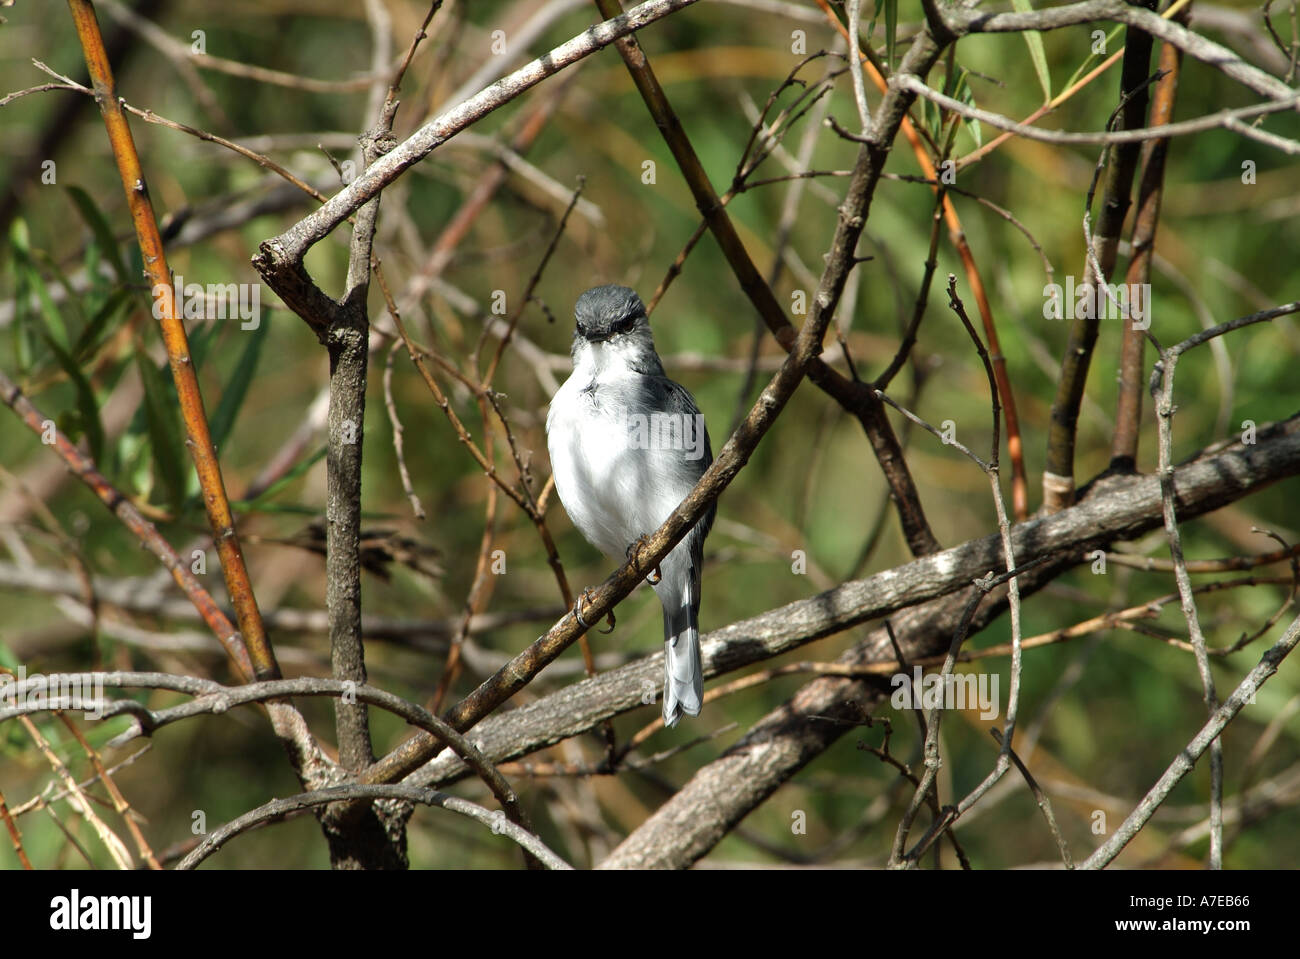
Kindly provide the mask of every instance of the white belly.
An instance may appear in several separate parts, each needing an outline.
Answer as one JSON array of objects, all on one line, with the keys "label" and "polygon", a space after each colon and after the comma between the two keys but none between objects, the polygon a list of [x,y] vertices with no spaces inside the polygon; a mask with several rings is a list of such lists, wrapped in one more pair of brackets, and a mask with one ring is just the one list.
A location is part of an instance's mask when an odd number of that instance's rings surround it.
[{"label": "white belly", "polygon": [[582,535],[611,559],[622,563],[628,546],[641,536],[655,531],[689,492],[695,482],[674,470],[655,469],[648,457],[659,455],[659,451],[640,448],[629,442],[625,410],[616,409],[608,400],[609,382],[597,382],[595,394],[584,391],[592,380],[573,375],[554,397],[547,423],[549,451],[557,492],[566,511]]}]

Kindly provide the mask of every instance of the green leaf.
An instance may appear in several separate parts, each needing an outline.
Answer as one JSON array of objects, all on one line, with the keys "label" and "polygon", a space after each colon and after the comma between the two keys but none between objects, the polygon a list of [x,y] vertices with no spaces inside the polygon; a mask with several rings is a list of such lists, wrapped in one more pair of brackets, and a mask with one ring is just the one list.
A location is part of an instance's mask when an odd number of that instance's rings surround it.
[{"label": "green leaf", "polygon": [[[20,295],[16,303],[25,322],[28,322],[27,302],[34,292],[38,303],[38,313],[44,320],[45,327],[65,349],[68,344],[68,333],[61,313],[55,304],[42,274],[36,267],[25,222],[16,219],[9,234],[14,256],[13,264],[17,281],[16,286]],[[20,355],[20,365],[25,365],[29,368],[35,357],[30,340],[15,345],[26,348],[26,355]],[[25,334],[30,338],[30,329]]]},{"label": "green leaf", "polygon": [[897,36],[897,0],[884,0],[886,28],[886,62],[892,74],[895,56]]},{"label": "green leaf", "polygon": [[[1067,90],[1073,87],[1086,72],[1091,69],[1095,61],[1106,55],[1093,52],[1082,61],[1063,88]],[[1105,37],[1104,47],[1109,50],[1126,28],[1122,25],[1117,25]]]},{"label": "green leaf", "polygon": [[[302,476],[313,466],[327,454],[327,447],[323,446],[311,456],[294,465],[288,472],[264,491],[252,500],[241,500],[232,505],[244,509],[249,509],[255,507],[264,510],[271,510],[271,505],[262,502],[273,496]],[[308,512],[319,513],[319,509],[312,509]]]},{"label": "green leaf", "polygon": [[83,307],[83,300],[86,295],[74,289],[67,275],[54,259],[44,250],[34,252],[33,258],[39,268],[43,268],[64,291],[64,305],[59,311],[61,315],[65,310],[73,312],[77,330],[83,328],[87,318]]},{"label": "green leaf", "polygon": [[[1032,62],[1038,77],[1044,96],[1045,102],[1051,100],[1051,82],[1041,33],[1034,31],[1026,31],[1022,34],[1028,47]],[[1031,0],[1011,0],[1013,8],[1018,12],[1032,12]]]},{"label": "green leaf", "polygon": [[82,361],[101,345],[104,331],[110,327],[110,321],[128,305],[133,293],[127,287],[118,287],[111,292],[106,300],[91,317],[79,336],[71,352],[78,361]]},{"label": "green leaf", "polygon": [[[973,91],[970,86],[967,71],[963,69],[958,86],[957,99],[971,107],[976,107]],[[965,118],[962,125],[969,133],[977,148],[982,147],[982,133],[979,121],[972,118]]]},{"label": "green leaf", "polygon": [[24,375],[32,369],[35,361],[35,352],[28,304],[33,292],[30,287],[28,271],[23,267],[23,253],[28,247],[27,226],[21,218],[16,218],[11,225],[9,239],[12,252],[11,267],[14,278],[14,297],[15,311],[12,326],[13,348],[18,369]]},{"label": "green leaf", "polygon": [[169,380],[147,356],[137,355],[137,361],[145,393],[143,407],[153,453],[154,473],[161,484],[169,506],[174,512],[179,512],[184,499],[187,455],[185,451],[173,393],[167,390]]},{"label": "green leaf", "polygon": [[0,641],[0,665],[12,670],[17,670],[22,663],[9,647],[2,641]]},{"label": "green leaf", "polygon": [[[215,325],[210,323],[195,328],[189,332],[189,350],[192,365],[196,371],[201,368],[212,339]],[[166,406],[179,410],[179,401],[169,364],[159,368],[159,379],[166,397]],[[146,410],[143,406],[137,409],[128,428],[128,432],[139,434],[147,429]]]},{"label": "green leaf", "polygon": [[72,356],[49,333],[43,333],[43,337],[50,348],[58,364],[70,378],[76,390],[78,414],[76,422],[88,440],[91,457],[97,464],[101,462],[104,440],[104,433],[99,414],[98,403],[91,385]]},{"label": "green leaf", "polygon": [[109,261],[120,282],[128,282],[128,274],[115,237],[107,221],[92,197],[82,188],[70,185],[67,190],[80,215],[90,229],[101,252]]},{"label": "green leaf", "polygon": [[9,243],[14,251],[25,256],[30,256],[30,239],[26,222],[20,217],[16,217],[10,227]]},{"label": "green leaf", "polygon": [[269,324],[259,324],[252,334],[224,391],[210,423],[212,441],[217,451],[222,449],[251,384]]},{"label": "green leaf", "polygon": [[878,0],[873,6],[873,13],[868,23],[862,31],[863,46],[871,46],[871,39],[874,35],[879,17],[882,11],[882,5]]},{"label": "green leaf", "polygon": [[31,288],[35,290],[40,306],[40,313],[53,340],[66,349],[69,343],[68,332],[61,313],[57,307],[41,274],[31,262],[27,261],[22,264],[22,268],[28,272],[28,282]]},{"label": "green leaf", "polygon": [[[232,504],[232,507],[246,513],[281,514],[322,518],[323,512],[320,507],[299,503],[259,503],[253,506],[243,500]],[[362,520],[368,522],[392,522],[400,518],[399,514],[381,511],[363,510],[359,515]]]},{"label": "green leaf", "polygon": [[209,321],[203,325],[194,327],[188,334],[189,351],[193,367],[196,371],[200,369],[206,357],[207,352],[213,341],[217,323]]},{"label": "green leaf", "polygon": [[319,517],[322,513],[322,508],[299,503],[283,503],[261,502],[260,497],[259,500],[251,502],[241,501],[232,504],[233,508],[244,512],[270,514],[302,515]]}]

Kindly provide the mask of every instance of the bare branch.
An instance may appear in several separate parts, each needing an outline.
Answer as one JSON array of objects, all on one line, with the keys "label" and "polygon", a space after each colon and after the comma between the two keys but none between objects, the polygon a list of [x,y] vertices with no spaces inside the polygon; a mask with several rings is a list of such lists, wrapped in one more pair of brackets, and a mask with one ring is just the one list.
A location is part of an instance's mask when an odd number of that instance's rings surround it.
[{"label": "bare branch", "polygon": [[1250,128],[1250,133],[1246,133],[1247,125],[1240,123],[1241,119],[1292,110],[1300,105],[1300,96],[1293,94],[1288,98],[1235,109],[1226,109],[1200,118],[1133,130],[1078,132],[1048,130],[1015,121],[1007,117],[968,105],[929,88],[915,76],[897,74],[890,79],[891,84],[916,94],[960,115],[1030,139],[1061,145],[1072,144],[1099,144],[1112,145],[1167,138],[1218,129],[1229,129],[1252,137],[1291,154],[1300,154],[1300,143],[1268,134],[1265,142],[1261,131]]},{"label": "bare branch", "polygon": [[459,103],[425,125],[366,169],[348,186],[285,233],[264,242],[262,271],[275,276],[301,262],[306,252],[360,206],[377,195],[402,172],[462,130],[529,90],[536,84],[632,32],[691,4],[696,0],[648,0],[627,13],[597,25]]},{"label": "bare branch", "polygon": [[1214,710],[1210,718],[1197,734],[1176,756],[1165,772],[1133,811],[1102,846],[1097,849],[1079,868],[1097,869],[1106,867],[1145,825],[1175,787],[1186,775],[1232,719],[1247,705],[1255,700],[1256,692],[1277,670],[1278,666],[1300,641],[1300,618],[1297,618],[1240,683],[1225,703]]},{"label": "bare branch", "polygon": [[470,801],[428,789],[396,785],[348,785],[322,789],[283,799],[277,799],[263,805],[213,831],[177,865],[177,869],[191,870],[239,834],[264,823],[279,820],[291,814],[314,806],[344,802],[391,800],[435,806],[470,817],[489,827],[493,833],[505,835],[550,869],[568,869],[572,868],[530,832],[507,820],[503,813],[490,811]]}]

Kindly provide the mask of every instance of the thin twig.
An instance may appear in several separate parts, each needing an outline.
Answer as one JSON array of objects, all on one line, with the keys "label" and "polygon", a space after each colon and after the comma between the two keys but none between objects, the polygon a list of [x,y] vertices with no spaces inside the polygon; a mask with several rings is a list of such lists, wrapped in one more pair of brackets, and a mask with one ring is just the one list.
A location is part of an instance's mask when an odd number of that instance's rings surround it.
[{"label": "thin twig", "polygon": [[1175,757],[1164,773],[1120,826],[1079,868],[1097,869],[1106,867],[1145,825],[1173,790],[1244,706],[1254,701],[1258,690],[1277,670],[1279,665],[1300,641],[1300,618],[1297,618],[1240,683],[1226,701],[1214,711],[1196,735]]},{"label": "thin twig", "polygon": [[[1056,821],[1050,800],[1014,750],[1009,750],[1010,759],[1025,780],[1046,820],[1050,831],[1058,846],[1064,864],[1067,870],[1074,870],[1074,864],[1067,844]],[[999,729],[993,728],[989,730],[1001,748],[1004,739]]]},{"label": "thin twig", "polygon": [[[1170,350],[1163,354],[1160,365],[1162,369],[1161,388],[1156,400],[1159,460],[1158,473],[1161,483],[1163,517],[1183,614],[1187,624],[1189,638],[1195,650],[1197,669],[1203,690],[1206,708],[1212,720],[1219,706],[1213,676],[1210,670],[1205,638],[1200,623],[1184,558],[1175,502],[1172,451],[1173,383],[1178,354]],[[1223,771],[1222,742],[1216,737],[1210,746],[1211,793],[1210,798],[1210,840],[1209,869],[1222,869],[1222,805]]]},{"label": "thin twig", "polygon": [[1107,146],[1180,136],[1216,129],[1228,129],[1267,144],[1292,155],[1300,153],[1300,143],[1256,130],[1240,123],[1242,119],[1293,110],[1300,104],[1300,97],[1295,96],[1233,109],[1225,109],[1199,118],[1132,130],[1077,132],[1045,130],[1015,121],[1007,117],[968,105],[931,89],[915,76],[895,75],[890,82],[967,118],[1035,140],[1059,145],[1078,144],[1098,144]]},{"label": "thin twig", "polygon": [[509,821],[499,812],[493,812],[467,800],[430,789],[398,785],[345,785],[316,790],[284,799],[273,800],[214,830],[178,864],[177,869],[191,870],[239,834],[264,823],[279,820],[292,813],[313,806],[336,803],[390,799],[435,806],[470,817],[490,827],[493,833],[505,835],[548,868],[561,870],[572,868],[530,832]]},{"label": "thin twig", "polygon": [[386,355],[382,382],[385,405],[393,433],[393,443],[401,482],[416,519],[425,520],[426,514],[418,496],[414,491],[403,450],[403,438],[404,428],[397,413],[392,391],[393,357],[401,343],[395,340]]},{"label": "thin twig", "polygon": [[23,846],[21,834],[12,816],[4,799],[3,792],[0,790],[0,818],[4,821],[14,849],[20,863],[24,869],[30,870],[34,868]]}]

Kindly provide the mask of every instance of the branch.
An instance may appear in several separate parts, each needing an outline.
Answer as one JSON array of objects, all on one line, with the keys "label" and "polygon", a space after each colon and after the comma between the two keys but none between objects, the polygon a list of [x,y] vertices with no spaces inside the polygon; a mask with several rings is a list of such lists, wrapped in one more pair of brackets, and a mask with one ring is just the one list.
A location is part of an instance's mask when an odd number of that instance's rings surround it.
[{"label": "branch", "polygon": [[[1008,451],[1011,462],[1013,511],[1019,521],[1028,517],[1028,489],[1023,456],[1023,445],[1016,402],[1000,344],[996,324],[984,283],[961,221],[951,198],[940,189],[939,176],[934,164],[939,158],[937,148],[933,159],[922,140],[923,128],[920,132],[904,112],[897,128],[907,139],[925,179],[932,181],[948,227],[950,240],[962,261],[967,280],[978,306],[997,380],[1000,399],[1006,420]],[[866,64],[877,87],[886,95],[890,92],[888,81],[873,58],[868,58]],[[825,0],[817,0],[832,25],[843,34],[846,30]],[[929,8],[926,15],[932,24],[942,23],[935,8]],[[951,34],[942,29],[934,36],[942,36],[952,40]],[[897,72],[906,73],[906,62],[900,65]]]},{"label": "branch", "polygon": [[1114,834],[1079,867],[1089,869],[1105,868],[1143,827],[1177,784],[1181,781],[1234,717],[1247,705],[1255,700],[1256,692],[1300,641],[1300,618],[1297,618],[1240,683],[1225,703],[1212,712],[1211,717],[1192,740],[1178,754],[1162,776]]},{"label": "branch", "polygon": [[[1121,470],[1136,470],[1142,404],[1142,371],[1144,363],[1145,338],[1142,330],[1132,323],[1126,323],[1123,328],[1115,426],[1112,442],[1112,467]],[[1125,280],[1130,284],[1148,284],[1163,193],[1164,170],[1170,143],[1168,137],[1155,140],[1146,159],[1139,187],[1138,206],[1132,235],[1130,260]],[[1181,66],[1181,53],[1172,45],[1164,44],[1161,49],[1159,67],[1167,76],[1157,85],[1151,109],[1150,123],[1156,126],[1168,123],[1173,112]]]},{"label": "branch", "polygon": [[[873,619],[889,616],[937,600],[937,610],[954,605],[950,597],[987,572],[1004,565],[1001,536],[994,534],[884,572],[765,612],[715,631],[702,638],[702,659],[705,678],[722,675],[790,651]],[[643,682],[663,673],[660,652],[620,668],[573,685],[486,721],[474,731],[486,755],[501,763],[594,728],[605,718],[640,708]],[[1023,565],[1045,554],[1076,558],[1107,543],[1136,538],[1161,524],[1160,482],[1156,476],[1111,476],[1095,481],[1081,502],[1058,513],[1011,528],[1013,551]],[[1300,473],[1300,417],[1261,431],[1254,446],[1234,445],[1216,455],[1199,457],[1179,468],[1174,476],[1183,518],[1201,515],[1248,495],[1269,484]],[[414,782],[442,784],[463,773],[463,763],[445,754],[420,772]],[[852,662],[893,662],[896,658],[884,630],[878,630]],[[937,629],[908,651],[909,663],[947,647],[952,631],[941,637]]]},{"label": "branch", "polygon": [[[1100,317],[1085,312],[1072,321],[1060,364],[1056,392],[1052,404],[1043,479],[1044,508],[1054,512],[1069,504],[1075,496],[1075,452],[1078,435],[1078,421],[1092,359],[1100,331]],[[1100,155],[1085,198],[1082,222],[1085,244],[1085,259],[1082,274],[1089,287],[1110,293],[1108,283],[1113,272],[1120,236],[1130,203],[1131,188],[1140,145],[1126,142],[1107,146]],[[1148,78],[1152,41],[1148,34],[1129,28],[1124,51],[1119,103],[1108,119],[1107,130],[1112,132],[1118,123],[1124,130],[1136,130],[1147,124],[1148,85],[1164,76],[1158,73]],[[1090,226],[1094,196],[1104,166],[1106,175],[1097,235],[1091,235]],[[1155,0],[1139,0],[1153,6]]]},{"label": "branch", "polygon": [[[699,210],[746,296],[781,346],[789,352],[797,334],[770,286],[753,262],[725,208],[726,199],[718,195],[642,49],[633,37],[619,42],[618,49],[641,96],[669,148]],[[879,402],[865,386],[834,371],[819,357],[815,357],[807,370],[810,380],[858,418],[888,482],[909,548],[915,556],[936,551],[939,547],[921,507],[919,495],[899,443]],[[882,102],[880,122],[892,124],[882,131],[878,143],[889,144],[903,115]],[[863,212],[864,220],[888,146],[881,148],[875,162]],[[926,48],[916,60],[916,69],[927,70],[937,53]],[[604,16],[616,9],[618,0],[595,0]],[[761,128],[756,125],[751,136],[751,144]],[[739,171],[734,181],[744,179]]]},{"label": "branch", "polygon": [[321,207],[282,234],[264,242],[255,264],[273,286],[295,267],[300,265],[307,251],[367,201],[375,197],[402,172],[461,131],[517,97],[535,85],[624,36],[695,2],[695,0],[648,0],[627,13],[596,25],[431,120],[375,163]]},{"label": "branch", "polygon": [[1288,98],[1234,109],[1227,109],[1195,119],[1132,130],[1077,132],[1048,130],[1015,121],[1007,117],[968,105],[931,89],[915,76],[898,74],[890,78],[891,85],[907,90],[963,116],[1030,139],[1061,145],[1072,144],[1093,144],[1118,145],[1172,137],[1222,128],[1245,134],[1245,129],[1251,129],[1253,137],[1292,154],[1300,153],[1300,143],[1273,136],[1267,141],[1256,135],[1262,132],[1238,123],[1241,119],[1292,110],[1300,105],[1300,97],[1293,93]]},{"label": "branch", "polygon": [[140,160],[120,102],[91,0],[69,0],[69,4],[117,165],[140,246],[146,274],[153,290],[156,312],[161,314],[161,330],[179,399],[188,445],[193,458],[227,587],[256,677],[264,679],[280,677],[279,667],[260,616],[235,527],[219,463],[213,445],[183,322],[176,314],[176,302],[171,277]]},{"label": "branch", "polygon": [[315,806],[348,801],[394,800],[435,806],[470,817],[490,827],[494,834],[503,834],[519,845],[548,868],[562,870],[572,868],[530,832],[506,820],[502,813],[490,811],[472,802],[432,790],[403,786],[350,785],[327,788],[284,799],[273,800],[215,830],[177,865],[178,870],[191,870],[237,835],[264,823],[281,819],[292,813]]},{"label": "branch", "polygon": [[[804,377],[814,356],[821,350],[822,340],[841,296],[863,228],[872,190],[878,180],[884,152],[864,146],[859,152],[819,287],[812,299],[812,310],[780,369],[760,395],[753,408],[691,492],[654,534],[629,552],[629,560],[592,593],[584,618],[593,622],[606,614],[655,568],[743,468]],[[517,692],[586,630],[577,620],[582,599],[568,615],[452,710],[447,717],[454,727],[464,732]],[[393,781],[417,769],[440,750],[431,737],[417,735],[371,766],[362,777],[365,782]]]},{"label": "branch", "polygon": [[[44,675],[5,685],[0,701],[0,722],[21,715],[73,707],[100,713],[104,720],[129,714],[133,724],[108,742],[109,747],[120,748],[139,736],[150,736],[160,728],[198,715],[224,715],[233,707],[293,696],[343,697],[380,707],[439,738],[475,772],[505,809],[510,820],[532,830],[513,788],[477,747],[424,708],[379,688],[342,681],[309,677],[249,683],[232,688],[198,677],[154,672],[113,671],[66,674]],[[188,702],[161,709],[149,709],[132,699],[86,703],[86,691],[105,688],[165,689],[195,697]],[[51,691],[72,688],[80,690],[81,703],[67,702]],[[32,695],[36,689],[49,694],[39,699]],[[2,704],[12,700],[15,705],[6,707]]]},{"label": "branch", "polygon": [[[68,467],[165,567],[225,649],[237,672],[246,680],[253,678],[253,667],[241,636],[213,598],[148,519],[142,515],[127,496],[113,486],[98,470],[93,461],[61,432],[55,431],[50,446]],[[40,436],[55,422],[39,410],[4,373],[0,371],[0,397],[34,433]]]},{"label": "branch", "polygon": [[1213,67],[1258,93],[1273,99],[1283,100],[1295,97],[1294,90],[1264,71],[1245,62],[1233,51],[1159,15],[1119,0],[1087,0],[1085,2],[1023,13],[992,13],[955,9],[945,9],[946,20],[959,34],[1036,31],[1046,31],[1098,20],[1110,20],[1139,28]]}]

